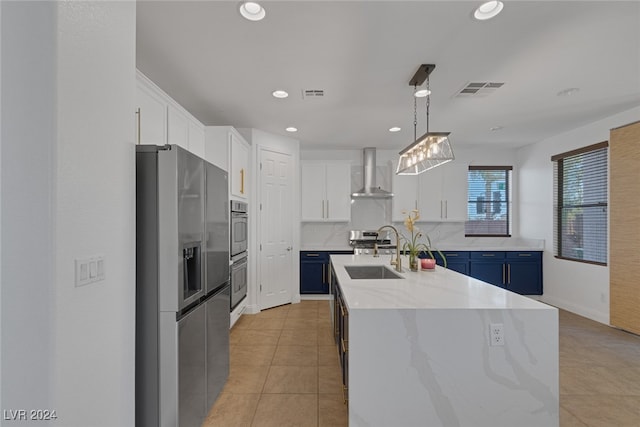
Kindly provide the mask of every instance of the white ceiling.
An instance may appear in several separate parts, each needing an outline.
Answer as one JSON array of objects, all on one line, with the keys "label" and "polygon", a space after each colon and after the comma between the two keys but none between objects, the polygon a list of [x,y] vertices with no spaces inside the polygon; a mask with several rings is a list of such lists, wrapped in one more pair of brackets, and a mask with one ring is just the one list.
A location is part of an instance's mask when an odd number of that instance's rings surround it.
[{"label": "white ceiling", "polygon": [[[453,144],[464,146],[485,145],[523,146],[640,105],[640,1],[507,1],[502,13],[491,21],[479,22],[470,17],[480,1],[263,1],[267,17],[261,22],[250,22],[239,16],[238,1],[137,1],[137,67],[206,125],[229,125],[255,128],[300,139],[302,148],[360,148],[401,149],[414,140],[412,87],[407,84],[421,63],[437,64],[430,78],[431,91],[430,131],[449,131]],[[504,86],[486,97],[457,98],[453,95],[470,81],[505,82]],[[418,103],[418,136],[427,131],[424,99]],[[303,89],[324,89],[323,98],[302,99]],[[282,88],[291,94],[288,99],[274,99],[270,92]],[[571,87],[581,88],[577,94],[561,97],[556,93]],[[283,129],[290,125],[300,130],[290,135]],[[403,131],[392,134],[387,130],[393,126],[401,126]],[[489,130],[500,125],[500,131]]]}]

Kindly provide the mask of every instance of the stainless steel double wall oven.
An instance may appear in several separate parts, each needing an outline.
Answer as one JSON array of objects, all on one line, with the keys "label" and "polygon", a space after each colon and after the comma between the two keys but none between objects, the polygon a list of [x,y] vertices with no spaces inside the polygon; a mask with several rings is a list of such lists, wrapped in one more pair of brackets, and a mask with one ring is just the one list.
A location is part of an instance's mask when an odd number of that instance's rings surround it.
[{"label": "stainless steel double wall oven", "polygon": [[246,297],[247,291],[247,264],[248,258],[247,254],[248,240],[248,205],[244,202],[232,200],[230,204],[231,241],[230,248],[231,259],[232,263],[231,268],[231,311]]}]

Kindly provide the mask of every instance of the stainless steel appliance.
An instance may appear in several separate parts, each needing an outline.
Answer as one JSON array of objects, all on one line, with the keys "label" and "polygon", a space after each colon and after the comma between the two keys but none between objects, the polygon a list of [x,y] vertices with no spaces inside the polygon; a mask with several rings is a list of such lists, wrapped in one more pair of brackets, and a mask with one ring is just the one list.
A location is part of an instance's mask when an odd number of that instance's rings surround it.
[{"label": "stainless steel appliance", "polygon": [[247,251],[248,223],[248,207],[247,203],[236,201],[231,201],[231,244],[230,251],[232,257]]},{"label": "stainless steel appliance", "polygon": [[387,232],[381,232],[379,236],[377,230],[353,230],[349,232],[349,245],[354,248],[354,255],[370,254],[374,254],[374,247],[377,243],[379,254],[395,254],[396,250],[396,245],[391,243],[391,240]]},{"label": "stainless steel appliance", "polygon": [[232,311],[246,296],[247,292],[247,264],[248,258],[246,252],[235,256],[231,268],[231,296],[230,307]]},{"label": "stainless steel appliance", "polygon": [[231,223],[231,239],[230,251],[232,264],[231,269],[231,294],[230,309],[232,310],[246,297],[247,291],[247,264],[248,258],[247,254],[248,238],[248,207],[247,203],[236,201],[230,201]]},{"label": "stainless steel appliance", "polygon": [[141,145],[136,147],[136,331],[136,426],[199,427],[225,383],[229,372],[229,241],[228,186],[227,173],[175,145],[157,146]]}]

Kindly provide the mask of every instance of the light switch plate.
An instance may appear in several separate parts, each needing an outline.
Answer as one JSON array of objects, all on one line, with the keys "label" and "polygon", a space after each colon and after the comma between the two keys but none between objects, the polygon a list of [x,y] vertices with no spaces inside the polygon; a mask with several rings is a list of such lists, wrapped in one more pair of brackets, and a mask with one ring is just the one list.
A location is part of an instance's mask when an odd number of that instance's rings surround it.
[{"label": "light switch plate", "polygon": [[75,259],[75,286],[77,287],[82,286],[105,279],[105,259],[103,255],[97,255],[92,257]]}]

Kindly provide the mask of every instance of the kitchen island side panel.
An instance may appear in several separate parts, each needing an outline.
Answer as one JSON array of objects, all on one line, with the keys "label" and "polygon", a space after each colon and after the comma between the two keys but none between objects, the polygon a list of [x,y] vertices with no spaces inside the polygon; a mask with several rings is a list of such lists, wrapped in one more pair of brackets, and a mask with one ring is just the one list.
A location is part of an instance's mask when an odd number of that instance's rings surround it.
[{"label": "kitchen island side panel", "polygon": [[[558,310],[520,309],[352,309],[349,313],[349,426],[436,426],[515,427],[558,427],[559,421]],[[505,346],[489,346],[489,326],[492,322],[504,324]]]}]

